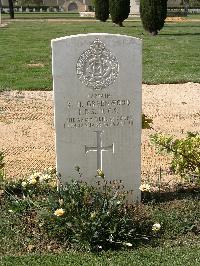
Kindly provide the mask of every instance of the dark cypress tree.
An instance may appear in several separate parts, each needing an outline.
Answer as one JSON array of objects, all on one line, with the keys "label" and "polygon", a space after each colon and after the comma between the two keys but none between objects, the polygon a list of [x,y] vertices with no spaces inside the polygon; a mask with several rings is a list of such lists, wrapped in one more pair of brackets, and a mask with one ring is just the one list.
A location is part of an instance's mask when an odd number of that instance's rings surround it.
[{"label": "dark cypress tree", "polygon": [[101,20],[99,21],[105,22],[109,17],[109,0],[95,0],[95,15],[96,19]]},{"label": "dark cypress tree", "polygon": [[110,13],[113,23],[118,24],[120,27],[123,26],[123,21],[128,18],[130,11],[130,0],[109,0],[109,5]]},{"label": "dark cypress tree", "polygon": [[9,9],[10,19],[14,19],[14,13],[13,0],[8,0],[9,5]]},{"label": "dark cypress tree", "polygon": [[159,31],[163,28],[167,14],[167,0],[141,0],[140,3],[140,14],[143,26],[144,29],[149,32],[153,36],[158,34],[158,30]]}]

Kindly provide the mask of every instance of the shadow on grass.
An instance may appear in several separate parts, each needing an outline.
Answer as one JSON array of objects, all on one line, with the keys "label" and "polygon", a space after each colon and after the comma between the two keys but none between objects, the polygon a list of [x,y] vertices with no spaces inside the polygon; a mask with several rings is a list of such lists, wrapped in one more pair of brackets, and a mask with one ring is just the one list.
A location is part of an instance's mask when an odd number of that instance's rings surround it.
[{"label": "shadow on grass", "polygon": [[162,37],[169,36],[200,36],[200,32],[198,33],[161,33],[158,35]]},{"label": "shadow on grass", "polygon": [[194,26],[192,23],[192,26],[190,22],[190,24],[185,24],[188,23],[189,22],[187,22],[183,24],[184,23],[175,23],[165,22],[165,23],[164,27],[167,28],[165,27],[172,28],[170,27],[179,28],[187,28],[189,29],[194,27],[195,28],[199,28],[199,21],[197,25],[196,22]]},{"label": "shadow on grass", "polygon": [[142,202],[144,203],[153,202],[151,201],[158,203],[168,202],[176,200],[191,199],[199,199],[200,201],[200,187],[177,187],[175,191],[157,192],[153,192],[148,194],[146,193],[142,193]]}]

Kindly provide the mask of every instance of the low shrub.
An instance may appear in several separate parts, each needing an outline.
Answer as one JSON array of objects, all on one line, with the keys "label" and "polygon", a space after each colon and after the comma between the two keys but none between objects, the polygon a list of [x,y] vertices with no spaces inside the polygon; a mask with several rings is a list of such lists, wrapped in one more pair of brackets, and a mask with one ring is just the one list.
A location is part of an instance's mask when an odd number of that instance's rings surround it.
[{"label": "low shrub", "polygon": [[3,152],[0,151],[0,178],[3,178],[4,174],[4,164],[5,166],[4,160],[4,156]]},{"label": "low shrub", "polygon": [[[46,242],[57,243],[57,245],[75,249],[96,251],[112,249],[129,248],[136,246],[142,243],[147,243],[151,240],[158,237],[159,233],[159,229],[155,224],[150,214],[143,209],[140,204],[134,204],[128,205],[126,198],[127,192],[123,192],[121,181],[117,181],[107,182],[102,171],[98,170],[97,184],[96,186],[92,186],[80,180],[76,181],[72,180],[58,190],[56,186],[56,176],[53,170],[42,173],[34,173],[27,179],[12,181],[5,181],[1,188],[5,192],[1,202],[2,212],[7,212],[14,217],[21,217],[21,225],[16,229],[22,231],[28,235],[30,239],[41,239],[42,235],[46,236]],[[18,226],[13,223],[13,227]]]},{"label": "low shrub", "polygon": [[200,183],[200,134],[188,132],[186,138],[182,139],[175,139],[171,136],[167,136],[160,134],[155,134],[151,136],[151,141],[156,147],[159,152],[164,152],[172,155],[171,168],[174,172],[179,175],[185,179],[195,183]]},{"label": "low shrub", "polygon": [[146,115],[144,114],[142,114],[142,129],[152,129],[153,120]]},{"label": "low shrub", "polygon": [[139,187],[143,194],[143,199],[141,203],[129,204],[125,202],[126,193],[122,191],[123,183],[119,181],[107,182],[105,177],[102,171],[98,171],[98,177],[94,177],[97,183],[95,187],[89,185],[81,180],[72,180],[58,190],[56,186],[56,176],[54,171],[49,169],[42,173],[34,173],[27,179],[12,181],[5,180],[1,185],[0,206],[0,219],[1,223],[0,230],[1,245],[0,250],[0,254],[15,254],[53,252],[59,252],[68,250],[97,251],[112,249],[129,249],[144,245],[159,246],[166,242],[170,245],[175,245],[184,241],[188,238],[188,241],[195,239],[198,241],[198,237],[200,230],[199,218],[200,208],[198,190],[196,193],[188,194],[179,192],[180,196],[168,201],[162,192],[157,198],[154,198],[154,194],[148,184],[143,184]]},{"label": "low shrub", "polygon": [[139,215],[139,205],[134,205],[128,206],[125,202],[126,193],[122,193],[120,181],[114,181],[109,183],[104,180],[104,175],[102,175],[102,180],[97,182],[98,183],[96,187],[88,185],[87,183],[73,180],[63,187],[60,192],[48,198],[48,202],[46,206],[42,211],[40,217],[40,222],[43,226],[44,229],[52,239],[57,239],[57,241],[67,244],[74,248],[97,251],[98,250],[117,249],[121,247],[132,247],[142,242],[146,242],[154,237],[154,233],[152,230],[153,223],[148,215]]}]

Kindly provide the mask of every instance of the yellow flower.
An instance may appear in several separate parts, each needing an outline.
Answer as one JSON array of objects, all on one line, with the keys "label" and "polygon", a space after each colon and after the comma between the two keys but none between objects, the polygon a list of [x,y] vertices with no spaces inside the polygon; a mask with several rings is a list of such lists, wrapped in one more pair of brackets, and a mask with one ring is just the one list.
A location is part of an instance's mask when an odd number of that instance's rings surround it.
[{"label": "yellow flower", "polygon": [[159,223],[155,223],[154,225],[153,223],[152,230],[152,231],[157,232],[160,230],[161,226]]},{"label": "yellow flower", "polygon": [[90,215],[90,216],[93,220],[96,216],[96,212],[92,212]]},{"label": "yellow flower", "polygon": [[49,185],[50,187],[55,188],[57,187],[57,184],[56,180],[54,180],[50,182]]},{"label": "yellow flower", "polygon": [[98,169],[97,172],[97,176],[99,176],[103,178],[104,178],[104,174],[102,170],[100,169]]},{"label": "yellow flower", "polygon": [[28,183],[33,185],[37,183],[37,182],[36,178],[32,178],[28,181],[30,182]]},{"label": "yellow flower", "polygon": [[143,184],[138,188],[143,192],[150,192],[150,185],[148,184]]},{"label": "yellow flower", "polygon": [[65,212],[62,208],[58,209],[54,212],[54,216],[55,215],[58,217],[63,216]]}]

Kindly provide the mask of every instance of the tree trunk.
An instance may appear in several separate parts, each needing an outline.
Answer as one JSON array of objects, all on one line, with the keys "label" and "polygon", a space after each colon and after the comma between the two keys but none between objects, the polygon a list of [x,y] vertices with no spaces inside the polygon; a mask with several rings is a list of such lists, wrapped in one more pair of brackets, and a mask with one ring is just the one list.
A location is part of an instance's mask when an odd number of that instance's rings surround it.
[{"label": "tree trunk", "polygon": [[185,15],[187,16],[188,14],[189,0],[184,0],[183,2]]},{"label": "tree trunk", "polygon": [[118,22],[119,27],[124,27],[123,24],[124,23],[120,21],[119,24]]},{"label": "tree trunk", "polygon": [[8,0],[9,3],[9,7],[10,19],[14,19],[14,13],[13,0]]},{"label": "tree trunk", "polygon": [[156,30],[151,32],[150,31],[151,36],[156,36],[158,33],[158,31]]}]

